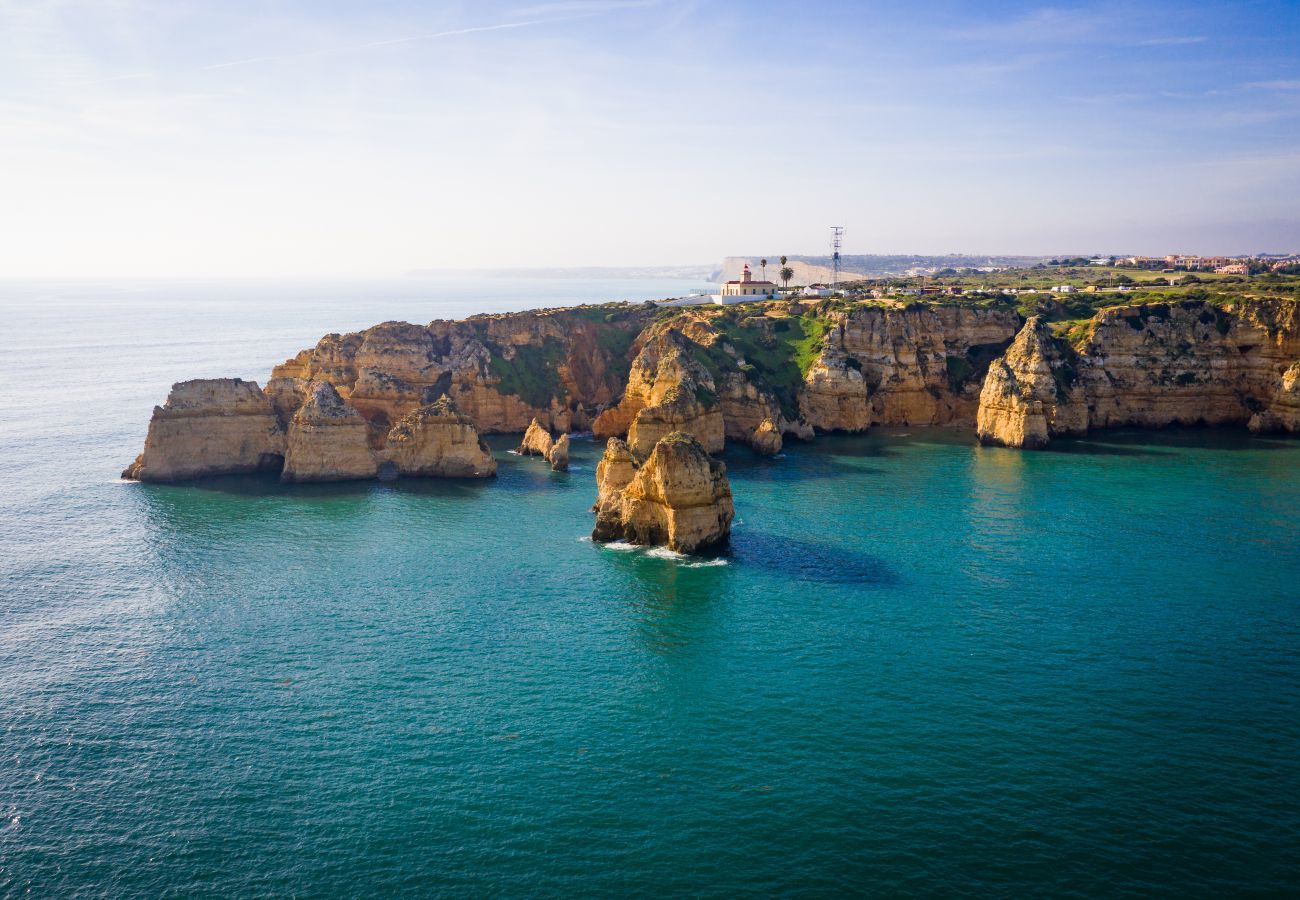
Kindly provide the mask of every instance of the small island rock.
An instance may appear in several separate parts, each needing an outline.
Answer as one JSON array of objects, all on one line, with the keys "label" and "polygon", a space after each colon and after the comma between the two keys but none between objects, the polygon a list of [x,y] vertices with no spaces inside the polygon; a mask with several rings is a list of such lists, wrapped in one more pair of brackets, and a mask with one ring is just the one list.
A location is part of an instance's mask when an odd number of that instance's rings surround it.
[{"label": "small island rock", "polygon": [[625,540],[637,544],[665,546],[676,552],[687,553],[726,542],[735,510],[724,464],[710,457],[695,436],[682,432],[674,432],[658,440],[645,463],[636,467],[627,443],[612,437],[597,472],[598,492],[596,525],[592,536],[595,541]]}]

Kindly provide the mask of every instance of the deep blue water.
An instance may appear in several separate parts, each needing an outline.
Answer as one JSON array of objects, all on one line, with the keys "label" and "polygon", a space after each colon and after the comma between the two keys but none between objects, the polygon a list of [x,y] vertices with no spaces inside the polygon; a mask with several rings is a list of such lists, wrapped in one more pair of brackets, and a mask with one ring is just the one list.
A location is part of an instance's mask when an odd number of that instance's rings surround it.
[{"label": "deep blue water", "polygon": [[0,499],[0,895],[58,896],[480,894],[968,893],[993,896],[1285,892],[1300,886],[1300,442],[1209,431],[1113,432],[1037,454],[976,447],[968,434],[914,429],[791,444],[778,460],[727,453],[738,519],[729,555],[684,560],[587,542],[597,445],[577,440],[570,474],[506,453],[512,441],[494,437],[501,477],[487,484],[428,481],[284,488],[263,478],[216,479],[183,487],[118,482],[171,380],[206,374],[265,378],[270,366],[331,330],[573,300],[681,294],[674,284],[466,281],[346,285],[3,285]]}]

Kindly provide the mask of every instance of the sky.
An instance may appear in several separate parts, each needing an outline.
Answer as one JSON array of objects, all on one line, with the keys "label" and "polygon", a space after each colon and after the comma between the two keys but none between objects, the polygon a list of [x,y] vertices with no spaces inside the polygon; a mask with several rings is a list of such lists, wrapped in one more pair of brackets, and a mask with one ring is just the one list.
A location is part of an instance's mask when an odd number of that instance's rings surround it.
[{"label": "sky", "polygon": [[708,2],[704,0],[484,0],[448,3],[401,0],[0,0],[0,277],[388,275],[416,269],[710,263],[725,255],[826,253],[830,225],[846,227],[845,253],[1232,253],[1300,250],[1300,2],[1109,2],[1051,5],[1017,2]]}]

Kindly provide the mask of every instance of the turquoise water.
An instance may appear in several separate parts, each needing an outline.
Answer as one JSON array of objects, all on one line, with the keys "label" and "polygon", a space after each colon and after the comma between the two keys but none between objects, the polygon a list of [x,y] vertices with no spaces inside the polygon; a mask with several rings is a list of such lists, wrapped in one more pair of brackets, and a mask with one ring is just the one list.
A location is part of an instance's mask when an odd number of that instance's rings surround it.
[{"label": "turquoise water", "polygon": [[[118,483],[170,381],[197,374],[256,377],[322,333],[400,316],[420,321],[481,307],[527,306],[528,285],[461,282],[451,302],[427,285],[137,287],[8,285],[4,288],[6,384],[0,405],[0,895],[366,895],[408,892],[524,894],[973,893],[1003,896],[1296,891],[1300,873],[1300,442],[1209,431],[1117,432],[1036,454],[975,447],[966,434],[901,429],[793,445],[775,461],[728,453],[738,515],[730,554],[687,560],[588,543],[596,445],[577,440],[570,474],[506,453],[512,441],[494,437],[501,477],[486,485],[430,481],[284,488],[260,478],[216,479],[184,487]],[[672,284],[556,286],[605,296],[664,296]]]}]

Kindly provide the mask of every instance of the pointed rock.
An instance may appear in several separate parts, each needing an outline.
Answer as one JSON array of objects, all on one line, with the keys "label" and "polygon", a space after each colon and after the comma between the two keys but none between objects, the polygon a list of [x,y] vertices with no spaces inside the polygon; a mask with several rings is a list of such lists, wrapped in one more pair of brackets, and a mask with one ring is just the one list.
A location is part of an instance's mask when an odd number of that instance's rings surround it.
[{"label": "pointed rock", "polygon": [[1053,436],[1087,432],[1088,409],[1076,372],[1077,361],[1072,350],[1052,335],[1049,323],[1036,315],[1029,319],[1003,356],[991,364],[981,392],[976,431],[981,442],[1028,449],[1044,448]]},{"label": "pointed rock", "polygon": [[282,480],[288,482],[336,481],[375,478],[378,470],[378,460],[370,448],[369,425],[359,412],[341,398],[332,384],[322,381],[310,383],[307,392],[307,400],[297,411],[290,422]]}]

